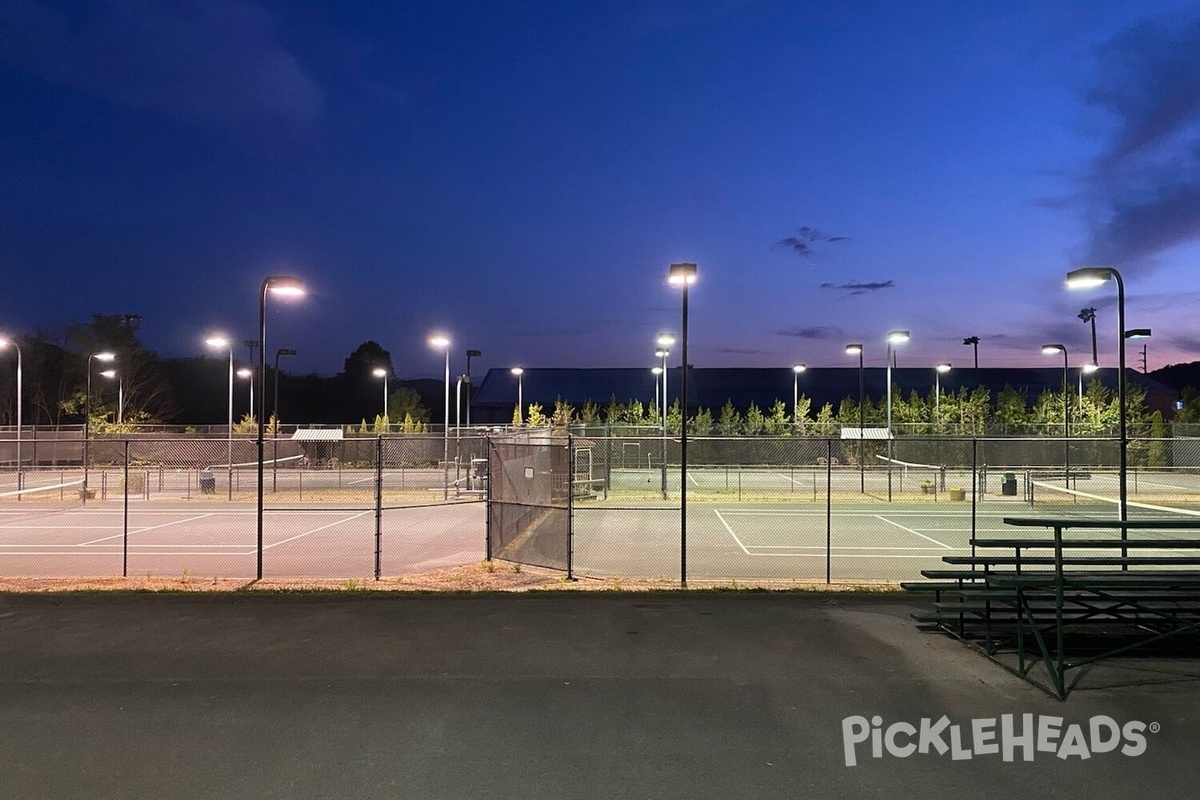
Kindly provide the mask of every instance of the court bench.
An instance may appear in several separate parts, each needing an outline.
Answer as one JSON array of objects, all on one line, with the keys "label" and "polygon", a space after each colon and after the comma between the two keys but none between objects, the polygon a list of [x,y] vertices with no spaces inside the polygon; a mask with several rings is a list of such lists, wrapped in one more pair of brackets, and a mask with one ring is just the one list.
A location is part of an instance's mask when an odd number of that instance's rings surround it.
[{"label": "court bench", "polygon": [[[933,609],[911,615],[921,626],[947,632],[982,650],[988,657],[1033,683],[1028,671],[1038,662],[1045,665],[1057,697],[1066,698],[1066,672],[1106,657],[1182,634],[1200,631],[1200,569],[1187,569],[1200,566],[1200,539],[1153,536],[1153,531],[1200,531],[1200,520],[1111,520],[1004,518],[1012,526],[1053,528],[1053,536],[972,539],[974,554],[942,557],[947,566],[960,568],[922,570],[928,581],[902,583],[904,589],[934,593]],[[1084,634],[1094,646],[1096,638],[1111,638],[1113,646],[1078,659],[1066,656],[1068,637]],[[1119,530],[1121,538],[1068,538],[1064,530]],[[1015,651],[1018,663],[1015,669],[997,658],[1003,651]],[[1027,658],[1030,641],[1036,644],[1036,658]],[[1127,539],[1131,529],[1151,538]]]}]

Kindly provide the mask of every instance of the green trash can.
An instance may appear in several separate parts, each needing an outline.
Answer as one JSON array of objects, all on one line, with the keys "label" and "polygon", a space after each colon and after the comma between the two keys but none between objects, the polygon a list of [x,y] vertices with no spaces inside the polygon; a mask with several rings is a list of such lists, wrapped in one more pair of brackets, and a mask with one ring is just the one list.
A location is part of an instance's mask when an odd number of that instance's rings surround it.
[{"label": "green trash can", "polygon": [[1001,482],[1001,494],[1005,496],[1017,496],[1017,482],[1015,473],[1011,472],[1007,472],[1003,474]]}]

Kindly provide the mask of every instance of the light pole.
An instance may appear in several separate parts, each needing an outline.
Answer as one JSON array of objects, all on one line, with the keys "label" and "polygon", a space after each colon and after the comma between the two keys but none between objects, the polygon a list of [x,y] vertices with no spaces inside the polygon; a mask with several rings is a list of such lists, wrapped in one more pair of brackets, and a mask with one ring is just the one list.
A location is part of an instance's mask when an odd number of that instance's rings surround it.
[{"label": "light pole", "polygon": [[520,367],[513,367],[510,371],[512,375],[517,376],[518,387],[517,411],[518,425],[523,425],[523,380],[522,378],[524,370]]},{"label": "light pole", "polygon": [[275,355],[274,372],[274,391],[272,411],[272,416],[274,417],[273,436],[277,438],[280,419],[278,406],[279,402],[279,363],[280,357],[297,356],[297,350],[293,348],[282,348],[277,350]]},{"label": "light pole", "polygon": [[372,373],[376,378],[382,378],[383,382],[383,414],[385,425],[385,433],[390,427],[390,419],[388,409],[388,371],[384,368],[375,368]]},{"label": "light pole", "polygon": [[443,457],[444,479],[444,499],[448,501],[448,451],[450,372],[450,352],[449,347],[451,343],[447,337],[442,335],[434,335],[428,340],[431,347],[443,349],[445,356],[444,391],[444,450]]},{"label": "light pole", "polygon": [[[1118,294],[1118,391],[1119,416],[1119,498],[1118,509],[1120,522],[1127,520],[1127,423],[1125,357],[1125,296],[1123,280],[1117,269],[1108,267],[1084,267],[1069,272],[1066,277],[1067,288],[1086,288],[1098,286],[1110,280],[1115,280]],[[1127,530],[1121,529],[1122,539],[1127,538]]]},{"label": "light pole", "polygon": [[0,348],[4,348],[10,345],[15,349],[17,355],[16,370],[16,453],[17,475],[17,490],[22,489],[22,467],[21,448],[22,426],[22,397],[23,393],[22,384],[22,353],[18,343],[13,338],[3,337],[0,341]]},{"label": "light pole", "polygon": [[248,379],[249,393],[249,406],[248,415],[252,421],[255,419],[254,414],[254,383],[253,379],[254,373],[253,369],[248,367],[244,367],[237,370],[237,377]]},{"label": "light pole", "polygon": [[798,378],[800,374],[806,371],[806,364],[795,364],[792,369],[794,377],[793,386],[793,425],[796,430],[799,425],[798,408]]},{"label": "light pole", "polygon": [[664,500],[668,499],[667,456],[667,427],[668,411],[667,388],[667,359],[676,341],[675,334],[668,332],[660,332],[656,338],[657,347],[655,354],[661,361],[660,367],[661,371],[661,406],[660,410],[661,424],[660,451],[661,462],[660,479],[661,484],[660,489]]},{"label": "light pole", "polygon": [[87,498],[86,493],[89,487],[90,431],[91,385],[92,361],[96,360],[107,363],[115,360],[115,353],[103,351],[90,354],[87,359],[85,401],[84,452],[83,460],[84,464],[83,492],[82,497]]},{"label": "light pole", "polygon": [[941,375],[950,371],[953,366],[948,363],[942,363],[935,366],[935,428],[940,425],[940,379]]},{"label": "light pole", "polygon": [[222,336],[211,336],[205,340],[206,345],[212,348],[227,348],[229,356],[228,383],[228,417],[227,440],[227,469],[228,499],[232,501],[232,457],[233,421],[234,377],[235,377],[234,356],[232,342]]},{"label": "light pole", "polygon": [[1092,307],[1081,309],[1077,317],[1085,322],[1090,323],[1091,329],[1092,351],[1093,356],[1092,363],[1098,365],[1097,335],[1096,332],[1096,308]]},{"label": "light pole", "polygon": [[1083,407],[1084,395],[1083,376],[1086,374],[1090,375],[1098,370],[1098,366],[1094,363],[1084,364],[1080,369],[1079,378],[1079,413],[1082,419],[1084,410]]},{"label": "light pole", "polygon": [[115,369],[109,369],[98,373],[109,380],[118,379],[119,386],[118,403],[116,410],[114,412],[114,424],[119,424],[123,422],[123,376],[119,376]]},{"label": "light pole", "polygon": [[1069,440],[1070,436],[1069,419],[1069,385],[1068,350],[1062,343],[1044,344],[1041,349],[1043,354],[1052,355],[1061,352],[1064,360],[1062,386],[1064,410],[1064,474],[1065,488],[1070,489],[1069,468]]},{"label": "light pole", "polygon": [[963,346],[972,346],[974,351],[974,369],[978,371],[978,345],[980,340],[978,336],[971,336],[963,339]]},{"label": "light pole", "polygon": [[859,364],[858,374],[859,378],[859,395],[858,400],[859,422],[859,448],[860,480],[860,492],[865,494],[864,440],[863,442],[865,421],[864,410],[864,366],[863,345],[859,343],[852,343],[845,346],[845,352],[850,355],[857,355]]},{"label": "light pole", "polygon": [[467,428],[470,428],[471,424],[470,419],[470,408],[472,396],[471,365],[471,359],[474,357],[482,357],[482,351],[477,349],[468,349],[466,352],[466,372],[465,374],[467,386],[467,399],[465,419]]},{"label": "light pole", "polygon": [[687,587],[687,568],[686,557],[687,553],[686,536],[687,512],[686,508],[687,488],[687,415],[688,395],[687,391],[688,369],[688,299],[689,287],[697,280],[697,265],[693,263],[676,263],[669,266],[668,283],[682,287],[682,320],[681,335],[682,341],[681,364],[682,368],[681,383],[681,473],[680,491],[681,511],[681,585]]},{"label": "light pole", "polygon": [[304,286],[297,278],[290,276],[267,276],[262,282],[258,298],[258,307],[259,319],[257,347],[258,353],[258,419],[256,427],[257,462],[257,554],[256,573],[258,581],[262,579],[263,571],[263,525],[264,487],[264,439],[265,397],[266,301],[269,293],[285,298],[302,296],[305,292]]},{"label": "light pole", "polygon": [[888,451],[888,501],[892,501],[892,465],[893,455],[892,412],[892,379],[891,375],[893,366],[893,346],[909,341],[910,332],[901,330],[895,330],[888,333],[887,338],[887,360],[886,369],[887,391],[887,429]]}]

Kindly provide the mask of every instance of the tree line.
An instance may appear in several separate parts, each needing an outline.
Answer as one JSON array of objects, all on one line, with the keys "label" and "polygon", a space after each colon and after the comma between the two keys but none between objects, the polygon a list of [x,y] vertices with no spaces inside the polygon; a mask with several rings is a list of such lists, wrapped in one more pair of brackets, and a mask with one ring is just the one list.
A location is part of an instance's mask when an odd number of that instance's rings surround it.
[{"label": "tree line", "polygon": [[[89,323],[70,322],[64,330],[10,337],[20,349],[22,370],[22,420],[25,425],[50,426],[82,425],[87,414],[96,430],[131,430],[157,425],[224,425],[228,417],[229,356],[160,358],[138,339],[139,318],[132,315],[93,315]],[[383,423],[383,383],[373,372],[384,368],[388,376],[388,419],[395,430],[403,430],[407,419],[411,430],[431,421],[431,408],[441,408],[442,382],[433,380],[395,380],[391,355],[373,340],[362,344],[345,359],[343,370],[334,376],[300,375],[279,371],[267,359],[265,408],[269,422],[343,424],[350,422],[373,426]],[[16,425],[16,371],[0,367],[0,425]],[[249,380],[239,377],[234,380],[235,423],[244,431],[257,425],[256,415],[251,413]],[[110,362],[93,357],[106,352],[115,356]],[[274,407],[276,381],[278,385],[279,408]],[[257,366],[241,362],[236,367]],[[101,374],[111,368],[111,377]],[[16,355],[3,353],[5,360]]]}]

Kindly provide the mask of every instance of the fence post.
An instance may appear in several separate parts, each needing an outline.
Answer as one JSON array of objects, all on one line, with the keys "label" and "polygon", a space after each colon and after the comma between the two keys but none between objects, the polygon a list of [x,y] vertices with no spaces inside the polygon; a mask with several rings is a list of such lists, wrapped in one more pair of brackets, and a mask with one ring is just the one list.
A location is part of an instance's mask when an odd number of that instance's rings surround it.
[{"label": "fence post", "polygon": [[979,494],[977,465],[978,463],[978,440],[973,435],[972,440],[972,472],[973,482],[971,516],[971,554],[973,558],[976,554],[976,548],[974,542],[976,535],[976,507]]},{"label": "fence post", "polygon": [[123,505],[122,568],[122,578],[128,577],[128,570],[129,496],[129,443],[127,439],[124,443],[124,492]]},{"label": "fence post", "polygon": [[376,543],[375,552],[374,575],[375,581],[381,579],[382,527],[383,453],[383,435],[378,435],[376,449],[376,471],[375,512],[375,535]]},{"label": "fence post", "polygon": [[487,456],[486,505],[485,528],[485,560],[489,562],[492,560],[492,538],[491,534],[493,510],[492,497],[492,487],[496,477],[495,464],[493,458],[493,442],[490,435],[485,439]]},{"label": "fence post", "polygon": [[831,486],[832,474],[832,458],[833,440],[827,438],[826,471],[826,584],[831,583],[831,549],[832,531],[831,522],[832,490]]},{"label": "fence post", "polygon": [[573,555],[574,497],[575,455],[572,437],[569,433],[567,438],[568,460],[568,477],[567,510],[568,515],[567,526],[567,580],[573,580]]}]

